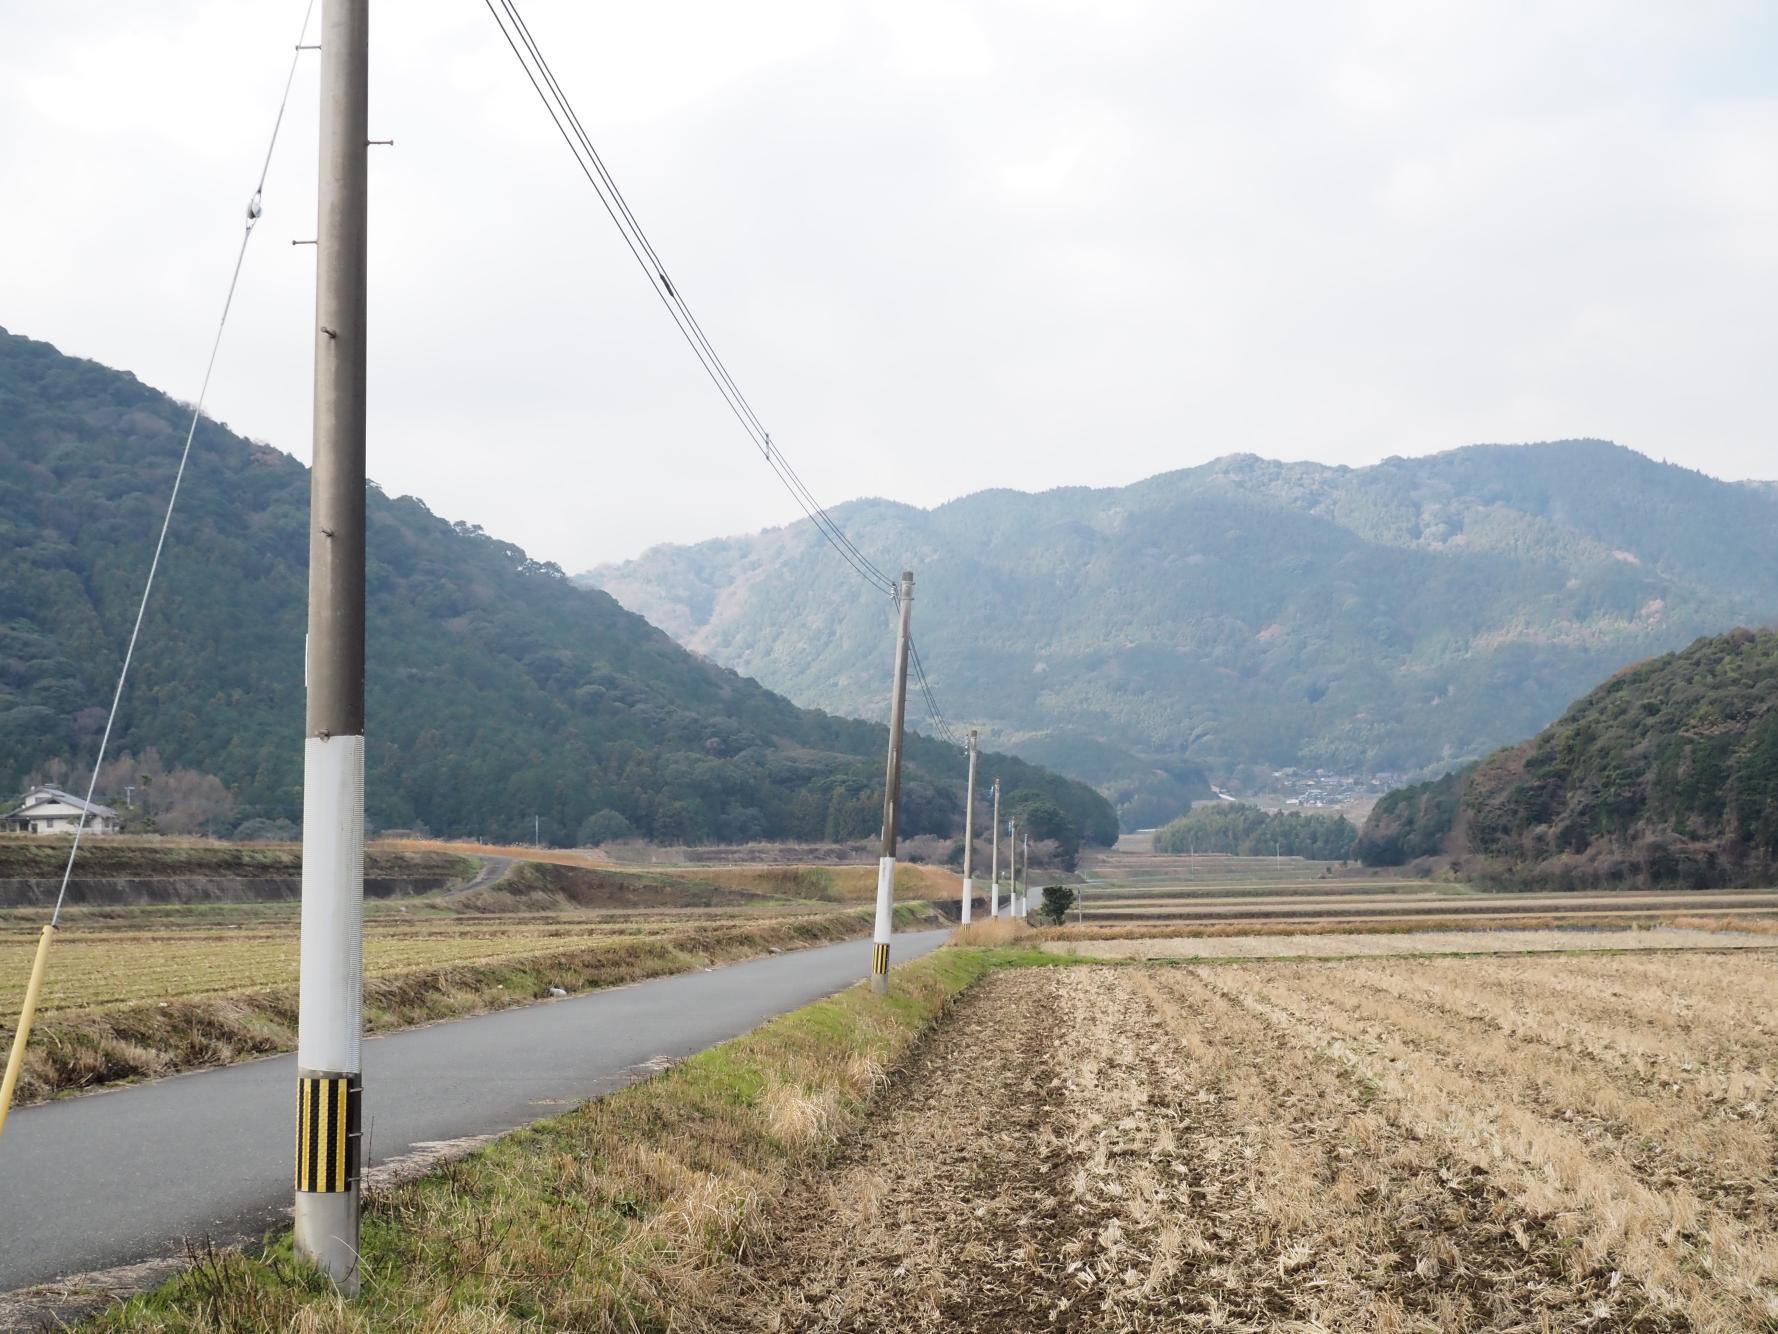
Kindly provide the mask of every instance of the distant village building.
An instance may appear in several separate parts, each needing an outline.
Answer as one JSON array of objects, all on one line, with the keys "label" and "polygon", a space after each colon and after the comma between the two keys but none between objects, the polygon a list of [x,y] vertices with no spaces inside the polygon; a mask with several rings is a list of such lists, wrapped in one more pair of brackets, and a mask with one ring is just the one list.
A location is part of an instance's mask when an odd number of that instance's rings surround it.
[{"label": "distant village building", "polygon": [[114,809],[84,800],[53,786],[39,785],[26,793],[18,807],[6,815],[0,824],[6,831],[39,834],[73,833],[79,823],[82,812],[86,813],[86,831],[97,834],[116,833],[121,825],[120,817]]}]

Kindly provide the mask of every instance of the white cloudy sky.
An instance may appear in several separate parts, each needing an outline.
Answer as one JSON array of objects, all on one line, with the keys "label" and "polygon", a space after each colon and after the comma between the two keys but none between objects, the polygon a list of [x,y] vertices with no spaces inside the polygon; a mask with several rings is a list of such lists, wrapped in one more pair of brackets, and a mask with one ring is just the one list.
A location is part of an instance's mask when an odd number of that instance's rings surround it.
[{"label": "white cloudy sky", "polygon": [[[927,504],[992,485],[1116,484],[1237,450],[1350,464],[1486,441],[1601,435],[1727,477],[1774,476],[1773,312],[1778,309],[1778,5],[1711,1],[1206,3],[1123,0],[699,0],[641,5],[525,0],[521,7],[673,274],[783,448],[829,502],[871,493]],[[753,529],[795,515],[691,359],[570,161],[479,0],[388,0],[374,7],[373,132],[398,142],[373,156],[371,474],[575,570],[656,543]],[[127,369],[182,398],[192,396],[304,0],[87,0],[10,8],[0,25],[0,325]],[[211,404],[235,429],[308,456],[312,251],[288,242],[313,235],[315,68],[304,63]]]}]

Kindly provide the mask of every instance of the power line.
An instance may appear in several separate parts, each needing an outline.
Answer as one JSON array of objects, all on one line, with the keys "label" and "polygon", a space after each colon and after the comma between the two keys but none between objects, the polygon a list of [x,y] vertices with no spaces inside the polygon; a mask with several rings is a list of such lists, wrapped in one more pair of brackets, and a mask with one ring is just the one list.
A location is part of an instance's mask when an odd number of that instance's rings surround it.
[{"label": "power line", "polygon": [[949,744],[961,747],[963,743],[959,739],[952,725],[939,706],[920,657],[917,646],[910,636],[910,653],[916,677],[928,715],[940,737]]},{"label": "power line", "polygon": [[606,167],[513,0],[483,1],[570,151],[648,281],[732,414],[783,486],[826,539],[859,576],[881,592],[893,596],[897,585],[856,546],[805,484],[778,447],[693,314],[680,289],[667,277],[665,266]]},{"label": "power line", "polygon": [[[682,289],[667,276],[666,266],[596,148],[515,0],[482,0],[582,172],[657,296],[728,408],[776,476],[824,538],[857,574],[873,587],[899,601],[899,585],[866,555],[818,500],[776,443],[691,309]],[[963,745],[939,705],[911,639],[910,650],[922,696],[935,731],[951,745]]]},{"label": "power line", "polygon": [[514,0],[501,0],[502,9],[507,13],[543,79],[566,118],[611,201],[615,203],[623,222],[613,215],[622,232],[627,227],[626,241],[632,235],[647,261],[643,266],[656,290],[682,315],[701,353],[732,400],[760,451],[796,496],[824,518],[831,535],[873,576],[893,592],[894,581],[866,558],[812,494],[786,458],[778,453],[762,421],[749,403],[687,303],[682,290],[665,275],[665,264],[646,234],[578,117]]}]

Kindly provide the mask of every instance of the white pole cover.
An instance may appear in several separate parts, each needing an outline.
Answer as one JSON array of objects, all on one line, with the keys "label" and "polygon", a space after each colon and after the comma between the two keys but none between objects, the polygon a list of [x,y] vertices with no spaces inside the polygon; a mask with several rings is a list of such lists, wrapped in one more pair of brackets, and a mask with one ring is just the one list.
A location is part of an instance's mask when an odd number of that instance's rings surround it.
[{"label": "white pole cover", "polygon": [[892,857],[882,857],[879,862],[879,873],[876,904],[875,925],[873,940],[874,944],[889,944],[892,936],[892,909],[896,859]]},{"label": "white pole cover", "polygon": [[360,1072],[362,957],[362,874],[364,854],[364,738],[358,735],[305,739],[304,812],[301,919],[301,974],[298,1065],[308,1071],[352,1073]]}]

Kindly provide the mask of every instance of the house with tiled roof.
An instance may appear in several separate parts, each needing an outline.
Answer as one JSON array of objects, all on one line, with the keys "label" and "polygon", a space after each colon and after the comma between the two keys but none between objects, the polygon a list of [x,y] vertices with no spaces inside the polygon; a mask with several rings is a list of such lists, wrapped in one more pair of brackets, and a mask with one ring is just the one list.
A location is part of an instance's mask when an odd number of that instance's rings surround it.
[{"label": "house with tiled roof", "polygon": [[6,831],[39,834],[73,833],[85,812],[85,830],[90,833],[103,834],[118,832],[121,822],[119,814],[112,808],[86,800],[50,785],[39,785],[26,793],[17,807],[0,819],[0,824]]}]

